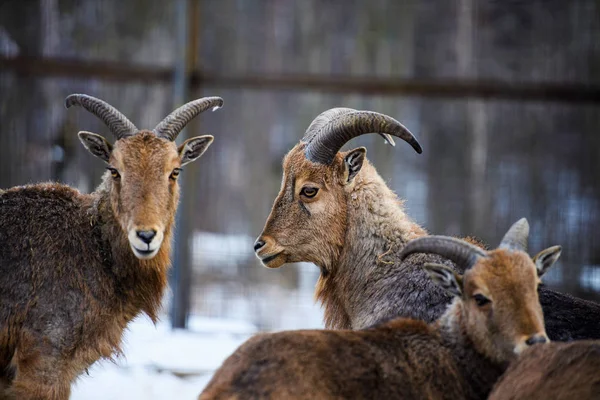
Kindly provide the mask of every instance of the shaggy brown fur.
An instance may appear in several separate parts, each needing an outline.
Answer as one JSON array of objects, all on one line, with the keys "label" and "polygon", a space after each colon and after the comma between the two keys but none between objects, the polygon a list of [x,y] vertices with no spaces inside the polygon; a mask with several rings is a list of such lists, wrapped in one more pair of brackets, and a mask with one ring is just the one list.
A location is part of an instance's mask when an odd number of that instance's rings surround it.
[{"label": "shaggy brown fur", "polygon": [[[0,193],[0,381],[10,387],[0,398],[29,399],[67,399],[74,379],[99,358],[110,358],[118,353],[123,331],[129,321],[143,311],[155,322],[167,280],[172,232],[179,195],[178,185],[171,172],[181,166],[180,154],[174,142],[159,138],[149,131],[143,131],[137,135],[117,141],[108,161],[111,168],[119,169],[119,177],[114,177],[108,171],[96,191],[88,195],[62,184],[48,183],[11,188]],[[141,227],[155,227],[164,238],[154,257],[137,258],[133,253],[127,233]]]},{"label": "shaggy brown fur", "polygon": [[495,386],[489,400],[517,400],[521,399],[534,400],[595,400],[600,399],[600,341],[578,341],[571,343],[552,343],[540,346],[536,346],[528,350],[512,363],[508,369]]},{"label": "shaggy brown fur", "polygon": [[[422,321],[407,319],[397,319],[370,329],[355,331],[294,331],[259,335],[246,342],[224,362],[199,398],[203,400],[216,399],[456,399],[485,399],[494,383],[517,353],[527,347],[526,340],[532,337],[544,338],[543,316],[536,290],[539,280],[536,274],[536,268],[525,253],[495,250],[484,260],[460,277],[455,275],[449,268],[439,265],[427,266],[438,283],[455,296],[455,300],[437,323],[429,325]],[[486,296],[492,303],[479,305],[473,297],[478,294]]]},{"label": "shaggy brown fur", "polygon": [[[402,201],[389,188],[366,158],[357,167],[356,154],[365,156],[366,150],[362,148],[338,153],[332,165],[315,164],[307,160],[304,153],[305,143],[299,143],[285,157],[283,163],[283,183],[259,240],[266,243],[256,251],[265,266],[275,269],[287,263],[304,261],[316,264],[322,270],[315,292],[316,298],[323,303],[326,327],[336,329],[361,329],[380,321],[399,316],[415,318],[431,322],[440,316],[451,299],[430,281],[420,267],[427,262],[441,262],[456,268],[451,262],[434,255],[416,254],[399,263],[398,256],[408,241],[426,235],[426,231],[405,214]],[[546,329],[553,340],[600,338],[600,305],[579,299],[541,287],[540,294],[547,322]],[[306,188],[319,190],[313,197],[307,197],[302,191]],[[354,171],[359,170],[350,180],[348,160],[352,158]]]}]

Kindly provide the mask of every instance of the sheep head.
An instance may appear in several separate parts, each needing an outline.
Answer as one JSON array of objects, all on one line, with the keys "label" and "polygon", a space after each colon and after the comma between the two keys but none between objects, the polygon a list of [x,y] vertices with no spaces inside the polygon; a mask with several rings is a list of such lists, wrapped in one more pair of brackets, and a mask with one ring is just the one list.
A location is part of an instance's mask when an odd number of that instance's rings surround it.
[{"label": "sheep head", "polygon": [[458,239],[440,236],[422,237],[409,242],[401,254],[402,259],[413,253],[432,253],[441,255],[454,261],[459,268],[465,268],[464,275],[459,275],[446,266],[435,264],[428,264],[424,267],[435,282],[459,301],[462,305],[459,309],[465,322],[468,335],[477,349],[498,362],[507,362],[533,344],[549,342],[545,331],[543,314],[537,291],[541,276],[560,257],[561,247],[555,246],[544,250],[532,259],[526,252],[526,245],[529,228],[526,219],[521,219],[512,226],[497,249],[487,252]]},{"label": "sheep head", "polygon": [[138,259],[150,259],[156,256],[162,245],[166,234],[172,228],[179,197],[179,190],[177,179],[182,166],[199,158],[213,141],[213,137],[209,135],[195,137],[187,140],[178,147],[174,141],[177,135],[190,120],[200,113],[210,108],[216,109],[222,107],[223,101],[219,97],[203,98],[186,104],[176,110],[167,117],[153,130],[138,130],[122,113],[103,101],[87,95],[76,94],[66,97],[66,108],[76,105],[81,106],[104,121],[116,138],[116,142],[112,144],[103,137],[94,133],[82,131],[78,135],[85,148],[108,164],[104,180],[109,188],[112,211],[128,239],[132,251]]},{"label": "sheep head", "polygon": [[345,152],[339,151],[344,144],[353,138],[366,133],[377,133],[394,146],[393,135],[408,142],[420,154],[422,150],[415,137],[399,122],[388,116],[370,111],[361,111],[345,108],[334,108],[319,115],[309,126],[303,138],[284,158],[282,185],[262,233],[255,243],[255,252],[266,267],[276,268],[286,263],[303,261],[312,262],[321,267],[324,275],[335,262],[343,245],[346,228],[347,199],[354,187],[356,179],[365,161],[366,149],[362,147]]}]

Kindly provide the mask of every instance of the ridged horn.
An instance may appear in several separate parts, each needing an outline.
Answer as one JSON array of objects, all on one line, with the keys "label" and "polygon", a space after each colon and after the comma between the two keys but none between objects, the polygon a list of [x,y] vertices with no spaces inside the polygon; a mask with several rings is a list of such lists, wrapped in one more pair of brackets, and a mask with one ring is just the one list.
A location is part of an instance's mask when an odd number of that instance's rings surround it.
[{"label": "ridged horn", "polygon": [[178,108],[170,114],[164,119],[154,128],[153,132],[158,136],[169,140],[174,141],[178,135],[189,122],[199,114],[210,108],[214,111],[222,107],[223,105],[223,99],[219,97],[206,97],[189,102]]},{"label": "ridged horn", "polygon": [[[315,134],[327,123],[332,119],[338,116],[352,112],[358,111],[350,108],[338,107],[323,112],[318,116],[314,119],[306,131],[304,136],[302,140],[304,142],[310,142]],[[386,133],[378,133],[383,137],[386,142],[392,146],[395,146],[395,142],[392,136]]]},{"label": "ridged horn", "polygon": [[85,94],[70,94],[65,100],[65,104],[66,108],[76,105],[82,107],[103,121],[117,140],[123,138],[134,135],[138,130],[136,126],[126,117],[114,107],[102,100]]},{"label": "ridged horn", "polygon": [[333,161],[337,153],[345,143],[358,136],[369,133],[378,133],[390,144],[394,144],[392,135],[407,141],[419,154],[423,151],[420,145],[412,133],[398,121],[386,115],[371,111],[363,111],[346,108],[333,108],[322,113],[311,123],[302,140],[306,143],[305,154],[310,161],[328,165]]},{"label": "ridged horn", "polygon": [[498,248],[502,248],[527,252],[528,243],[529,227],[528,222],[526,218],[522,218],[516,222],[512,225],[508,231],[504,236]]},{"label": "ridged horn", "polygon": [[400,259],[404,259],[411,254],[416,253],[433,253],[449,259],[459,266],[468,269],[474,265],[480,257],[486,257],[486,252],[480,248],[464,241],[456,238],[444,236],[427,236],[415,239],[407,243],[400,255]]}]

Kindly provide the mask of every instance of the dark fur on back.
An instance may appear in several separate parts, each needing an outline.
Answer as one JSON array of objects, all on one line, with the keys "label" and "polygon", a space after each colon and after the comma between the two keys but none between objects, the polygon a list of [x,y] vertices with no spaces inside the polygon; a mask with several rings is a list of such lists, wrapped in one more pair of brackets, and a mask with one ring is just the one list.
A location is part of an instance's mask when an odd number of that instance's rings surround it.
[{"label": "dark fur on back", "polygon": [[513,362],[494,388],[489,400],[516,400],[520,399],[535,400],[595,400],[600,398],[600,341],[579,341],[571,343],[553,343],[534,347],[529,349]]},{"label": "dark fur on back", "polygon": [[[199,398],[203,400],[216,399],[432,399],[438,400],[473,399],[485,399],[495,381],[504,370],[505,365],[499,365],[469,349],[458,346],[440,330],[421,321],[402,319],[397,319],[370,329],[355,331],[300,331],[258,335],[249,340],[224,362]],[[277,384],[285,376],[286,383]]]},{"label": "dark fur on back", "polygon": [[[104,184],[93,195],[85,195],[65,185],[49,183],[13,188],[2,192],[0,196],[0,370],[4,383],[11,383],[18,365],[18,378],[13,383],[15,393],[31,378],[59,398],[68,397],[70,382],[95,361],[120,352],[119,346],[123,330],[128,322],[142,311],[155,320],[166,283],[166,271],[169,265],[170,231],[165,233],[165,242],[155,258],[148,260],[138,260],[130,250],[127,238],[115,220],[108,201],[108,192]],[[46,398],[48,392],[40,393],[39,398]]]}]

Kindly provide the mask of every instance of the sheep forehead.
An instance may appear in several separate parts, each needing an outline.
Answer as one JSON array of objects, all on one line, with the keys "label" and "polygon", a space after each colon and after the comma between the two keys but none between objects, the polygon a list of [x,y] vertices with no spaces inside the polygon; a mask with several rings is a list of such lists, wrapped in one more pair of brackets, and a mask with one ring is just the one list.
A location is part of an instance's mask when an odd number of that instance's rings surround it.
[{"label": "sheep forehead", "polygon": [[167,172],[180,165],[180,161],[175,143],[165,139],[157,137],[151,131],[143,131],[135,135],[124,139],[118,140],[115,144],[112,154],[113,160],[122,168],[128,171],[138,171],[146,174],[154,172],[162,173]]},{"label": "sheep forehead", "polygon": [[466,290],[468,294],[476,290],[480,290],[485,291],[487,295],[519,297],[527,296],[529,291],[534,291],[539,280],[537,274],[535,265],[526,253],[518,251],[513,251],[502,249],[498,249],[489,252],[487,257],[481,260],[470,270],[465,275]]},{"label": "sheep forehead", "polygon": [[290,177],[301,178],[304,180],[311,180],[316,182],[323,181],[329,181],[334,174],[336,170],[335,166],[339,164],[342,156],[339,152],[331,165],[325,165],[309,161],[304,154],[305,143],[300,143],[293,147],[284,158],[283,165],[284,177]]}]

